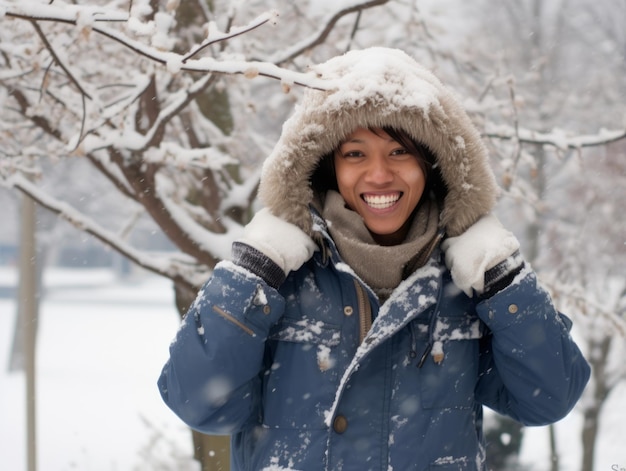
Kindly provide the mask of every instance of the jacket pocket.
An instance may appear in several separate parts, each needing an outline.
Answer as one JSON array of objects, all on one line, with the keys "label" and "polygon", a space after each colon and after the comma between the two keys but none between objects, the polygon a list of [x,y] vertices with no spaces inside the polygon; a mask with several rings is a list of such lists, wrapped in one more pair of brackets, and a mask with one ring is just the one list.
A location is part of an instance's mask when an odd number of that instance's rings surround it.
[{"label": "jacket pocket", "polygon": [[273,328],[268,339],[271,353],[271,365],[264,378],[263,415],[263,425],[272,428],[321,429],[326,427],[324,420],[333,403],[337,387],[342,373],[339,365],[345,363],[338,358],[341,335],[339,326],[308,318],[299,319],[283,318],[280,323]]},{"label": "jacket pocket", "polygon": [[483,323],[475,316],[466,315],[451,317],[439,316],[432,336],[433,348],[420,369],[420,387],[423,407],[427,409],[438,408],[456,408],[467,409],[473,407],[474,401],[474,391],[478,376],[479,339],[483,336],[484,330]]}]

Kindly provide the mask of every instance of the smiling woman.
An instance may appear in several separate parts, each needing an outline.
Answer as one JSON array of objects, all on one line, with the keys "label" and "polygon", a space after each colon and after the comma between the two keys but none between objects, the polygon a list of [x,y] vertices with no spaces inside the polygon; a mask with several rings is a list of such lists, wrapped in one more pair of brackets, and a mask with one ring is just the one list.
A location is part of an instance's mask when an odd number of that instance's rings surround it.
[{"label": "smiling woman", "polygon": [[381,245],[396,245],[404,240],[408,231],[411,217],[423,195],[426,184],[425,166],[422,157],[395,140],[382,129],[373,129],[357,128],[341,145],[334,155],[335,171],[339,191],[349,209],[357,212],[363,219],[365,225],[372,234],[375,241]]},{"label": "smiling woman", "polygon": [[487,470],[482,423],[484,405],[526,424],[548,424],[565,416],[577,401],[589,377],[589,368],[568,332],[571,322],[557,311],[520,254],[518,241],[491,213],[498,192],[483,142],[459,103],[435,77],[399,50],[377,48],[349,52],[313,68],[313,73],[328,84],[327,90],[307,90],[263,168],[259,193],[266,206],[256,214],[232,249],[232,261],[219,263],[184,320],[158,382],[164,400],[188,425],[204,433],[231,434],[233,470],[412,470],[483,471]]}]

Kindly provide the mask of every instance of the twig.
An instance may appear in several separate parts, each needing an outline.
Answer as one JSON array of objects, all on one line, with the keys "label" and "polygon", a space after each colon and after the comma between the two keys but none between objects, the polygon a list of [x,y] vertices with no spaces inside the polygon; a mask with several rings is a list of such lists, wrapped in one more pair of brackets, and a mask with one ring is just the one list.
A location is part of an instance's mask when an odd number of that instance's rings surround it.
[{"label": "twig", "polygon": [[79,137],[76,142],[76,144],[72,150],[73,151],[75,151],[79,146],[83,139],[84,132],[86,125],[86,116],[87,112],[86,107],[86,102],[85,95],[81,95],[82,107],[82,111],[81,124],[79,133]]},{"label": "twig", "polygon": [[69,69],[60,59],[52,46],[36,21],[32,20],[30,21],[37,33],[40,38],[52,56],[54,60],[63,70],[67,75],[70,80],[78,89],[83,95],[91,100],[92,98],[80,84]]},{"label": "twig", "polygon": [[350,50],[352,42],[354,39],[359,28],[360,21],[362,16],[362,10],[359,10],[356,17],[351,33],[348,44],[347,45],[345,50],[348,51]]},{"label": "twig", "polygon": [[261,15],[249,24],[243,27],[237,28],[233,31],[226,33],[217,34],[212,37],[209,30],[209,37],[196,49],[188,53],[183,57],[182,62],[184,64],[191,58],[214,43],[224,41],[241,35],[258,28],[272,20],[272,16]]},{"label": "twig", "polygon": [[514,126],[516,145],[515,155],[514,155],[512,172],[515,173],[521,157],[522,153],[522,148],[521,143],[519,137],[519,123],[518,108],[517,110],[515,91],[513,78],[511,77],[508,81],[510,97],[513,110]]},{"label": "twig", "polygon": [[340,19],[349,14],[385,4],[390,0],[370,0],[359,4],[355,4],[336,12],[326,20],[324,26],[311,36],[299,42],[283,56],[270,59],[274,64],[281,64],[290,61],[304,52],[324,42]]}]

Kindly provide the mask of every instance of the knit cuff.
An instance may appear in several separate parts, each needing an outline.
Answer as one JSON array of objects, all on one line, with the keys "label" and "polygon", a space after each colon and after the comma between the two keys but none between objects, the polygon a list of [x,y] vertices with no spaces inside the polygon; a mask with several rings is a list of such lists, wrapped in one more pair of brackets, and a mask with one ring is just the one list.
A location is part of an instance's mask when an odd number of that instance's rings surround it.
[{"label": "knit cuff", "polygon": [[280,287],[286,278],[284,271],[275,262],[260,251],[242,242],[234,242],[232,245],[232,261],[237,265],[248,270],[263,279],[267,284],[276,289]]},{"label": "knit cuff", "polygon": [[486,299],[510,285],[516,276],[520,273],[524,266],[524,260],[519,250],[517,250],[509,257],[492,268],[486,271],[484,277],[484,291],[480,298]]}]

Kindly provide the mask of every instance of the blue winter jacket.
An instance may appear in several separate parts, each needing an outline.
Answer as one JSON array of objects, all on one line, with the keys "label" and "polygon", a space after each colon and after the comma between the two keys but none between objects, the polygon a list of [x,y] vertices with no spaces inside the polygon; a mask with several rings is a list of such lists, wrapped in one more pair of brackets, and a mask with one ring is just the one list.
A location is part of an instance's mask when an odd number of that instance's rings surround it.
[{"label": "blue winter jacket", "polygon": [[[486,470],[482,425],[483,405],[528,425],[542,425],[561,419],[573,408],[589,377],[589,368],[568,332],[569,320],[555,311],[548,295],[538,284],[534,272],[525,268],[508,287],[485,300],[470,299],[452,284],[449,272],[436,252],[427,264],[404,281],[382,305],[342,261],[329,238],[330,258],[319,252],[297,272],[292,272],[277,291],[260,278],[230,262],[220,263],[192,306],[170,348],[171,355],[160,376],[159,387],[166,404],[190,427],[209,434],[232,434],[232,470],[404,470]],[[366,309],[370,308],[375,321],[362,341],[358,338]]]}]

